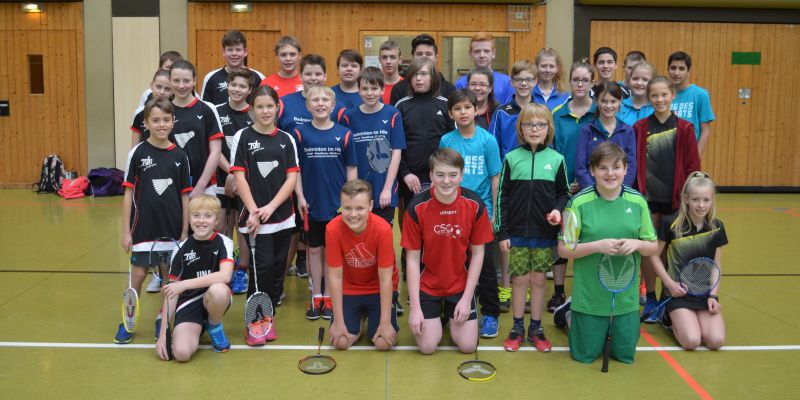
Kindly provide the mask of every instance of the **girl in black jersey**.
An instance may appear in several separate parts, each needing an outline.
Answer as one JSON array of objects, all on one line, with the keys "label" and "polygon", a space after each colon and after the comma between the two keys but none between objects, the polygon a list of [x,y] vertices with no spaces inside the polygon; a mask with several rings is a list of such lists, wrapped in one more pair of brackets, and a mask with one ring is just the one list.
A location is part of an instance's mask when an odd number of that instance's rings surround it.
[{"label": "girl in black jersey", "polygon": [[[279,101],[277,92],[269,86],[261,86],[255,90],[250,103],[254,124],[237,132],[232,143],[231,172],[235,178],[238,191],[244,205],[240,215],[239,230],[247,235],[256,235],[256,263],[251,262],[257,269],[258,287],[269,295],[273,304],[279,304],[283,288],[284,272],[295,219],[291,198],[297,182],[299,169],[295,142],[291,135],[276,128],[275,123]],[[246,340],[249,345],[261,345],[278,337],[274,321],[271,331],[263,338],[250,337],[246,329]],[[250,276],[248,288],[248,296],[255,292],[254,279]]]},{"label": "girl in black jersey", "polygon": [[[662,323],[668,326],[667,314],[672,326],[672,331],[682,347],[689,350],[697,348],[702,342],[708,349],[716,350],[723,346],[725,339],[725,325],[718,296],[719,285],[712,289],[708,296],[702,297],[687,295],[686,289],[676,282],[679,269],[690,260],[699,257],[711,258],[721,268],[721,247],[728,243],[724,227],[721,221],[715,218],[715,184],[705,172],[691,172],[683,187],[680,208],[675,214],[665,217],[658,229],[659,254],[649,257],[656,272],[673,298],[664,305],[666,314],[662,318]],[[659,255],[666,248],[667,268],[663,264]]]},{"label": "girl in black jersey", "polygon": [[[154,75],[150,87],[151,91],[148,100],[153,99],[169,99],[172,95],[172,88],[170,84],[170,70],[158,69]],[[133,122],[130,128],[132,132],[132,147],[147,139],[149,133],[144,123],[144,118],[143,116],[144,104],[135,110]]]},{"label": "girl in black jersey", "polygon": [[[204,330],[208,332],[214,352],[227,352],[230,348],[230,343],[225,334],[222,319],[232,301],[230,289],[227,285],[231,278],[233,267],[233,244],[231,239],[214,231],[221,208],[220,202],[215,196],[203,194],[192,199],[188,206],[189,212],[189,220],[193,233],[172,253],[172,264],[182,263],[182,267],[173,268],[177,271],[182,271],[175,281],[164,286],[161,291],[164,298],[162,309],[162,318],[167,318],[167,312],[176,316],[172,333],[172,351],[174,359],[181,362],[189,361],[198,348],[200,337]],[[166,344],[166,334],[167,324],[161,324],[161,331],[156,342],[156,352],[162,360],[169,360]]]}]

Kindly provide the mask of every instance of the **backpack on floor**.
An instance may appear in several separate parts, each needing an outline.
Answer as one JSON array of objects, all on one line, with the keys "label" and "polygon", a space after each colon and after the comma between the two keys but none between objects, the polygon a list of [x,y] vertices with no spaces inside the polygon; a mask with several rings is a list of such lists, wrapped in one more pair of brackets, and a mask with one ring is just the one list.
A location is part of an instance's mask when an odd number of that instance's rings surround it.
[{"label": "backpack on floor", "polygon": [[65,179],[61,188],[58,190],[57,194],[65,199],[71,199],[80,198],[84,197],[89,188],[89,182],[88,178],[84,176],[81,176],[74,179]]},{"label": "backpack on floor", "polygon": [[37,193],[56,193],[61,188],[65,173],[65,171],[62,160],[55,154],[48,155],[50,156],[45,157],[42,163],[40,177],[38,184]]},{"label": "backpack on floor", "polygon": [[122,185],[124,178],[124,171],[114,168],[109,168],[99,167],[91,170],[88,175],[88,179],[90,183],[92,195],[96,197],[111,196],[121,195],[124,194],[124,189]]}]

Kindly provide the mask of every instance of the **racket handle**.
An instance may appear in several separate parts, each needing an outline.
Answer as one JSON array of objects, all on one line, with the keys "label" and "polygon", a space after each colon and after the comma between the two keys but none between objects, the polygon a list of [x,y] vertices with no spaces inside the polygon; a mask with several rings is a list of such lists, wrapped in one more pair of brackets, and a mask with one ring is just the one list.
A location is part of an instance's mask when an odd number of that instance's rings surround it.
[{"label": "racket handle", "polygon": [[251,249],[255,249],[256,245],[256,232],[254,232],[249,235],[249,245]]},{"label": "racket handle", "polygon": [[320,327],[319,329],[318,336],[318,342],[320,343],[323,341],[324,337],[325,328],[324,327]]},{"label": "racket handle", "polygon": [[611,349],[611,339],[609,336],[605,342],[603,354],[603,359],[601,371],[605,373],[609,372],[608,371],[608,368]]},{"label": "racket handle", "polygon": [[303,210],[303,217],[304,231],[307,232],[309,231],[309,222],[308,215],[307,211]]},{"label": "racket handle", "polygon": [[[166,348],[168,359],[169,361],[173,360],[172,340],[171,329],[168,323],[166,330],[165,336]],[[162,321],[162,322],[167,323],[166,321]]]}]

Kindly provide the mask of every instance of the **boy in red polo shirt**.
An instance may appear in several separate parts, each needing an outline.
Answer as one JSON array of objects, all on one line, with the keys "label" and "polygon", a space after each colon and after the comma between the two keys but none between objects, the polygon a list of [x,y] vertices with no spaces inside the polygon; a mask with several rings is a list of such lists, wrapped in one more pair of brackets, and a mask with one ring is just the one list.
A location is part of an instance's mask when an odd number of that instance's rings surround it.
[{"label": "boy in red polo shirt", "polygon": [[477,346],[478,326],[474,292],[483,263],[484,245],[494,239],[484,203],[477,194],[459,186],[463,178],[464,159],[452,149],[438,149],[429,157],[429,164],[432,186],[430,190],[421,192],[406,207],[401,244],[406,250],[407,283],[410,302],[409,324],[420,352],[424,354],[433,354],[442,338],[441,317],[449,319],[451,336],[461,352],[472,353]]},{"label": "boy in red polo shirt", "polygon": [[330,329],[330,341],[337,349],[344,350],[357,341],[361,332],[362,318],[366,315],[368,334],[378,350],[387,351],[395,344],[398,327],[393,301],[397,296],[398,273],[393,246],[392,226],[381,217],[372,213],[372,189],[369,183],[363,180],[353,180],[346,183],[340,191],[341,213],[326,226],[326,257],[329,270],[327,284],[331,294],[333,310],[333,319]]}]

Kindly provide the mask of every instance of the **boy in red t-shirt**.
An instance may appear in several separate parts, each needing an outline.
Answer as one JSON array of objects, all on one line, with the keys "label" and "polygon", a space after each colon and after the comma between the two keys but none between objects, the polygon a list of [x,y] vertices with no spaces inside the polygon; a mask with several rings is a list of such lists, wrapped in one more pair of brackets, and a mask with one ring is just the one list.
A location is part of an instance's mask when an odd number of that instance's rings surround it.
[{"label": "boy in red t-shirt", "polygon": [[261,81],[260,86],[270,86],[277,92],[280,97],[303,90],[303,84],[300,78],[300,70],[299,65],[302,55],[300,43],[297,39],[291,36],[283,36],[277,42],[274,49],[276,57],[280,64],[280,69],[275,73],[267,77]]},{"label": "boy in red t-shirt", "polygon": [[[474,293],[483,263],[484,245],[494,239],[484,203],[477,194],[459,186],[463,178],[464,159],[452,149],[438,149],[429,157],[431,189],[419,193],[407,206],[404,220],[401,243],[406,250],[407,283],[410,302],[409,324],[420,352],[424,354],[433,354],[442,338],[441,317],[449,319],[452,339],[462,352],[470,353],[476,350],[478,335],[477,316]],[[467,267],[468,251],[471,255]]]},{"label": "boy in red t-shirt", "polygon": [[396,334],[399,329],[393,304],[397,296],[398,274],[393,246],[392,226],[372,212],[372,189],[369,183],[363,180],[353,180],[346,183],[340,191],[341,214],[328,223],[326,230],[326,257],[329,270],[327,284],[332,297],[333,319],[330,328],[330,341],[338,349],[343,350],[348,348],[359,339],[363,315],[367,317],[368,334],[378,350],[389,351],[396,342]]}]

